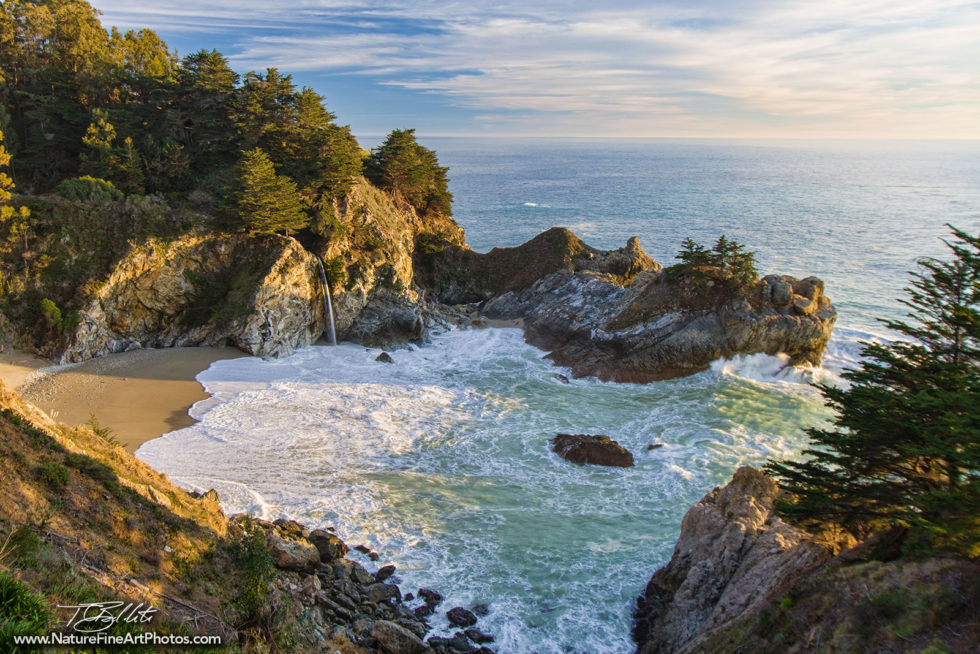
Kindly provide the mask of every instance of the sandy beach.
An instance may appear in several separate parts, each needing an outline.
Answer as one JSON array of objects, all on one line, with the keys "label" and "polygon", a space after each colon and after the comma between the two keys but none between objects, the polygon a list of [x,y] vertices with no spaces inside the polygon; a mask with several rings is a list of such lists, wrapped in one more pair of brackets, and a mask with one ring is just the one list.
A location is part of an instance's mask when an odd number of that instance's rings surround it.
[{"label": "sandy beach", "polygon": [[152,350],[138,350],[105,356],[79,364],[46,370],[38,369],[53,366],[53,362],[19,352],[0,352],[0,379],[9,387],[15,388],[25,399],[48,413],[55,419],[70,425],[85,423],[94,415],[99,424],[110,429],[114,437],[131,452],[144,442],[168,432],[188,426],[194,422],[186,413],[192,404],[208,397],[195,376],[218,360],[246,356],[234,348],[189,347]]}]

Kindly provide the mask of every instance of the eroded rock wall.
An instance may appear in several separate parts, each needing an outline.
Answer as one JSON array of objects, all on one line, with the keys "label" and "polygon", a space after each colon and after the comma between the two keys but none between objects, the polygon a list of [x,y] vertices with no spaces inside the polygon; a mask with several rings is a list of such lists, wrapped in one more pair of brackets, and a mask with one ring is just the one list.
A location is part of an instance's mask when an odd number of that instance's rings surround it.
[{"label": "eroded rock wall", "polygon": [[770,599],[803,579],[832,556],[830,549],[814,542],[808,534],[785,523],[773,514],[773,503],[779,490],[773,479],[755,468],[744,467],[736,471],[730,483],[709,493],[685,515],[670,563],[654,573],[638,603],[634,633],[640,654],[662,654],[699,651],[699,644],[709,638],[710,634],[754,613]]}]

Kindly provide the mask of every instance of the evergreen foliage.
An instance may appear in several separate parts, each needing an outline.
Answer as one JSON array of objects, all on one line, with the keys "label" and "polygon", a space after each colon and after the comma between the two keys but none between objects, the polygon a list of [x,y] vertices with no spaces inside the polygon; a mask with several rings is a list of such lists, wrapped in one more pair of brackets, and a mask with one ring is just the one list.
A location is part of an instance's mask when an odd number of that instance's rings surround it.
[{"label": "evergreen foliage", "polygon": [[303,228],[310,222],[303,208],[303,203],[295,183],[287,177],[278,175],[270,158],[258,147],[243,153],[238,169],[238,175],[234,197],[234,212],[239,224],[252,234],[270,234],[278,232],[291,233]]},{"label": "evergreen foliage", "polygon": [[290,76],[269,68],[265,73],[251,72],[240,79],[219,52],[203,50],[179,59],[152,30],[108,31],[100,25],[99,12],[82,0],[48,0],[34,3],[16,0],[0,4],[0,105],[0,123],[11,126],[11,150],[18,162],[17,179],[22,188],[46,192],[65,179],[85,175],[106,179],[127,194],[189,192],[208,185],[213,175],[232,174],[240,152],[261,147],[312,203],[325,203],[343,195],[362,172],[361,151],[348,127],[335,124],[335,116],[323,107],[324,99],[310,89],[295,89]]},{"label": "evergreen foliage", "polygon": [[710,250],[689,238],[685,239],[675,258],[682,262],[667,269],[668,278],[684,276],[693,279],[697,282],[703,282],[710,278],[719,280],[736,290],[746,290],[758,280],[754,253],[745,250],[744,246],[736,241],[728,239],[725,235],[721,235]]},{"label": "evergreen foliage", "polygon": [[447,168],[439,166],[435,152],[417,144],[413,129],[392,131],[381,146],[373,150],[365,165],[365,174],[371,182],[379,187],[399,194],[422,214],[433,213],[447,215],[451,213],[452,196],[448,189]]},{"label": "evergreen foliage", "polygon": [[790,495],[778,505],[785,517],[808,526],[837,525],[860,537],[888,527],[908,528],[907,550],[946,551],[971,556],[980,555],[980,356],[980,238],[951,227],[955,239],[946,242],[953,254],[952,260],[921,259],[903,301],[909,308],[908,321],[884,321],[891,328],[911,340],[866,344],[860,368],[842,374],[851,385],[845,389],[819,385],[827,404],[837,412],[832,428],[809,430],[811,445],[803,452],[807,460],[770,462],[767,467]]}]

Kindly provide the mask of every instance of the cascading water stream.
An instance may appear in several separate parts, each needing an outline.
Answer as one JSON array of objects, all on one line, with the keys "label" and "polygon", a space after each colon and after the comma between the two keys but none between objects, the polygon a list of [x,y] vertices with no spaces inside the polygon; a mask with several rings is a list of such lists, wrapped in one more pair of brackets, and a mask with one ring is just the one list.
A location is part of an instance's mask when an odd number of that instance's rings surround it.
[{"label": "cascading water stream", "polygon": [[328,337],[331,345],[336,346],[337,344],[334,314],[332,309],[331,290],[327,278],[325,274],[325,270],[322,258],[315,256],[318,264],[320,280],[324,291],[325,304],[325,308],[327,316],[328,326]]}]

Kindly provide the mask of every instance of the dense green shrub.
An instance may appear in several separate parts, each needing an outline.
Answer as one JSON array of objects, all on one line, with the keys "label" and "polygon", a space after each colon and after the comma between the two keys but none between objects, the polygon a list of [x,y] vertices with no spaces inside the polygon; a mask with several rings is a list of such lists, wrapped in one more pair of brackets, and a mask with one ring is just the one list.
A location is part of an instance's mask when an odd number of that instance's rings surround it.
[{"label": "dense green shrub", "polygon": [[114,186],[112,182],[102,179],[88,176],[63,180],[55,189],[55,193],[68,200],[82,201],[93,200],[120,200],[124,198],[124,194]]},{"label": "dense green shrub", "polygon": [[267,546],[263,530],[249,522],[245,522],[243,537],[234,543],[231,550],[231,557],[238,575],[240,591],[234,603],[241,615],[244,624],[255,623],[262,616],[270,591],[270,585],[275,573],[274,562]]},{"label": "dense green shrub", "polygon": [[755,266],[755,255],[738,242],[721,235],[711,250],[689,238],[684,240],[676,258],[681,262],[664,270],[667,280],[686,279],[692,280],[700,287],[706,286],[709,280],[718,281],[733,290],[746,291],[757,282],[758,276]]},{"label": "dense green shrub", "polygon": [[38,476],[41,481],[53,487],[64,487],[68,485],[70,478],[69,470],[62,464],[57,462],[49,461],[41,465],[39,469]]},{"label": "dense green shrub", "polygon": [[24,584],[6,572],[0,570],[0,643],[11,644],[16,636],[42,635],[47,633],[52,621],[52,615],[45,601]]}]

